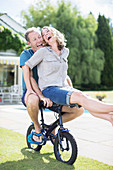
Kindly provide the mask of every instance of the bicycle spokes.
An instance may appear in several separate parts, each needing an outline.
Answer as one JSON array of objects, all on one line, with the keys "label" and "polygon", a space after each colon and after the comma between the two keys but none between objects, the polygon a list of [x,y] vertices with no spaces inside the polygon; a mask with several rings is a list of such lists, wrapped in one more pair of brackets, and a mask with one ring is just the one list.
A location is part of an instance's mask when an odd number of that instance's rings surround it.
[{"label": "bicycle spokes", "polygon": [[69,133],[65,131],[66,132],[62,132],[60,135],[59,134],[55,140],[54,151],[56,159],[65,163],[69,164],[73,164],[75,161],[77,157],[77,146],[75,141],[72,135]]}]

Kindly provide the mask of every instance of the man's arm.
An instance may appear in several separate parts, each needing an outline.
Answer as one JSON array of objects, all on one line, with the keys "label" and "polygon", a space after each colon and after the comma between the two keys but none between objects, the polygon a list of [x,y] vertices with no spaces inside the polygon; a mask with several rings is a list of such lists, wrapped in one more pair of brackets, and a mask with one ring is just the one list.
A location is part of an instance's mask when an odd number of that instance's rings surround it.
[{"label": "man's arm", "polygon": [[47,105],[47,107],[51,107],[52,105],[52,103],[50,99],[45,97],[44,97],[42,93],[38,87],[37,83],[36,82],[32,76],[32,70],[29,69],[29,66],[26,65],[22,66],[22,67],[24,79],[26,86],[27,90],[25,98],[25,103],[27,103],[27,101],[29,94],[33,93],[34,94],[39,96],[40,100],[44,101],[44,105]]},{"label": "man's arm", "polygon": [[32,73],[31,71],[30,79],[32,87],[32,88],[39,97],[40,100],[44,102],[44,105],[47,105],[47,107],[51,107],[53,103],[52,102],[50,99],[44,96],[43,95],[36,82],[32,75]]},{"label": "man's arm", "polygon": [[29,94],[33,93],[33,94],[37,95],[36,94],[32,89],[31,83],[30,80],[30,71],[28,66],[24,65],[22,67],[23,75],[26,86],[27,91],[25,97],[25,103],[27,103],[27,101]]}]

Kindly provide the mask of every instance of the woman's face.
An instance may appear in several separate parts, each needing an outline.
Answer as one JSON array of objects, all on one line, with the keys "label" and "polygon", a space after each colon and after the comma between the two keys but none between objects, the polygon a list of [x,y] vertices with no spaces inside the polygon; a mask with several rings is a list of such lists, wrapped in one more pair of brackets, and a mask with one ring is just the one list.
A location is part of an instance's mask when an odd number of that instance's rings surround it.
[{"label": "woman's face", "polygon": [[46,43],[50,44],[49,45],[53,44],[53,42],[56,42],[56,38],[52,32],[52,31],[47,28],[43,28],[42,31],[42,36]]}]

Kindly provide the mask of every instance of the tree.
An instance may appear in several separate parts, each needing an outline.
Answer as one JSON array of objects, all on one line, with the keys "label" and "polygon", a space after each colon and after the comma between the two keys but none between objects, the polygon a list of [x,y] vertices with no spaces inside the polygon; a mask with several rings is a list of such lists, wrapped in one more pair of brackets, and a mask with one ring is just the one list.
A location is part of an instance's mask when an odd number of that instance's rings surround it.
[{"label": "tree", "polygon": [[105,60],[104,69],[102,72],[101,81],[102,85],[106,86],[111,87],[113,86],[113,50],[112,35],[109,25],[109,20],[106,19],[104,15],[103,16],[99,15],[98,20],[98,28],[96,32],[98,38],[98,42],[97,46],[104,52],[104,56]]},{"label": "tree", "polygon": [[53,23],[55,23],[55,19],[56,7],[52,5],[51,4],[50,0],[38,0],[38,2],[33,5],[29,7],[28,13],[24,11],[21,12],[22,17],[24,18],[24,23],[26,24],[26,28],[33,27],[31,26],[40,27],[47,26]]},{"label": "tree", "polygon": [[24,42],[19,38],[18,34],[13,32],[12,30],[8,29],[1,25],[0,28],[0,50],[4,50],[5,51],[9,49],[12,49],[16,51],[19,56],[20,54],[24,48],[25,46],[25,42]]},{"label": "tree", "polygon": [[79,12],[76,7],[72,8],[70,3],[65,3],[64,0],[58,1],[60,2],[56,5],[58,6],[53,6],[49,3],[52,1],[44,0],[39,0],[37,6],[33,7],[29,9],[30,16],[26,14],[24,17],[26,20],[26,26],[39,26],[41,27],[47,25],[51,25],[59,30],[63,33],[64,33],[65,37],[67,40],[67,47],[69,48],[70,52],[69,59],[68,57],[69,62],[69,66],[68,73],[71,78],[74,85],[74,86],[78,85],[79,87],[81,86],[93,84],[93,85],[98,84],[100,84],[101,71],[103,70],[104,62],[104,55],[102,51],[95,46],[97,39],[95,32],[97,28],[97,24],[92,14],[91,14],[85,19],[81,17]]},{"label": "tree", "polygon": [[[93,88],[96,85],[100,84],[101,72],[103,70],[104,62],[104,55],[102,51],[98,48],[96,48],[95,44],[97,40],[97,38],[95,34],[95,30],[97,29],[97,24],[92,14],[91,13],[88,17],[88,18],[85,19],[80,16],[79,15],[78,20],[76,25],[76,29],[75,36],[78,40],[76,44],[77,44],[76,55],[76,59],[70,59],[72,64],[70,65],[74,64],[74,66],[76,69],[76,71],[74,75],[74,79],[76,83],[76,85],[82,85],[83,87],[87,85],[87,86],[91,86],[91,84]],[[72,54],[72,51],[71,52]]]},{"label": "tree", "polygon": [[76,8],[72,9],[70,3],[65,4],[62,0],[58,7],[58,9],[56,13],[56,24],[56,28],[65,34],[65,36],[67,40],[67,47],[69,47],[70,51],[69,62],[69,66],[68,73],[71,78],[74,85],[74,86],[78,85],[79,86],[100,84],[101,80],[101,71],[103,70],[104,64],[104,55],[102,51],[98,48],[95,46],[97,39],[95,32],[97,28],[97,24],[92,14],[91,14],[85,19],[80,16],[79,13]]}]

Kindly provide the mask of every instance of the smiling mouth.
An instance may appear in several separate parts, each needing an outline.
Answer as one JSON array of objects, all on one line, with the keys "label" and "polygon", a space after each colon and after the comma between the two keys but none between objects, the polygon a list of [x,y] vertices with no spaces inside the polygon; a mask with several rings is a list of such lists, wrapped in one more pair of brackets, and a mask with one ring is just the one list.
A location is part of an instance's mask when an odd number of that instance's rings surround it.
[{"label": "smiling mouth", "polygon": [[37,45],[37,47],[42,46],[42,44],[38,44],[40,45]]},{"label": "smiling mouth", "polygon": [[52,37],[50,36],[46,39],[50,40]]}]

